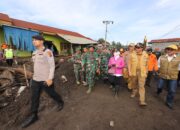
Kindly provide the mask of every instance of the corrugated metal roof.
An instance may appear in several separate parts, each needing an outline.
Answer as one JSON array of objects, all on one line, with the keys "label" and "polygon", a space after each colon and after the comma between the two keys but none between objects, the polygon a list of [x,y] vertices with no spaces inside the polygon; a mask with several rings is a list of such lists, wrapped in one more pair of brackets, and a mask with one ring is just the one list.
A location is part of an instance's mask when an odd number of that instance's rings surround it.
[{"label": "corrugated metal roof", "polygon": [[180,38],[172,38],[168,39],[163,39],[151,40],[150,43],[161,43],[174,42],[180,42]]},{"label": "corrugated metal roof", "polygon": [[59,34],[57,35],[64,39],[68,41],[73,44],[96,44],[97,42],[93,40],[81,37],[72,36],[70,35]]}]

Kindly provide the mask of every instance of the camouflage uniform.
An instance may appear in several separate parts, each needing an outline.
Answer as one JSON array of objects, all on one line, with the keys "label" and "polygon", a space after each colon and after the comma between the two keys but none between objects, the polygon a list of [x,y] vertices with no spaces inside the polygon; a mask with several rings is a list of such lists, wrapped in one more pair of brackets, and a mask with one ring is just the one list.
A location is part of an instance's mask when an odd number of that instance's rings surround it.
[{"label": "camouflage uniform", "polygon": [[110,56],[110,54],[106,52],[103,52],[99,54],[100,64],[100,70],[101,74],[100,72],[100,78],[104,80],[107,79],[108,79],[108,63]]},{"label": "camouflage uniform", "polygon": [[81,62],[82,58],[81,60],[81,54],[79,54],[75,53],[74,55],[73,53],[72,59],[71,59],[74,64],[73,64],[75,76],[77,84],[80,84],[80,78],[82,74],[82,66]]},{"label": "camouflage uniform", "polygon": [[[84,64],[84,67],[82,71],[82,81],[87,83],[86,74],[86,64]],[[87,53],[83,53],[81,56],[81,60],[83,60],[85,57]]]},{"label": "camouflage uniform", "polygon": [[93,85],[94,87],[95,81],[95,77],[96,71],[98,68],[98,57],[97,53],[93,52],[88,52],[85,56],[82,62],[83,66],[86,64],[86,80],[90,90],[91,88],[92,90]]}]

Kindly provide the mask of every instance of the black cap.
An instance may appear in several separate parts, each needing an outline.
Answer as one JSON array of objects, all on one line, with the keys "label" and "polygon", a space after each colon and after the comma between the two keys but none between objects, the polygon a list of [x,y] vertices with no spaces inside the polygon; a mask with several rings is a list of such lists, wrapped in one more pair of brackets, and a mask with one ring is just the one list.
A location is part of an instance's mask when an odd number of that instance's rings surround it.
[{"label": "black cap", "polygon": [[138,43],[134,46],[137,47],[144,48],[144,47],[143,43]]},{"label": "black cap", "polygon": [[95,49],[95,46],[93,45],[89,45],[88,48],[92,48],[91,47]]},{"label": "black cap", "polygon": [[145,51],[150,52],[154,51],[151,49],[153,48],[149,48]]},{"label": "black cap", "polygon": [[39,40],[45,41],[44,40],[43,36],[39,35],[36,35],[31,37],[34,39]]}]

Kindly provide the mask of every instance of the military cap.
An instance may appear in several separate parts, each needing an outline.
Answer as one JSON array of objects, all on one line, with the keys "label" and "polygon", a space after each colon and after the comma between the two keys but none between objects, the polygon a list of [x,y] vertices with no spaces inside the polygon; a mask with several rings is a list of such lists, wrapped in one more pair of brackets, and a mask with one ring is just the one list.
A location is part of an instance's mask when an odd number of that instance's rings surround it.
[{"label": "military cap", "polygon": [[79,51],[82,49],[79,47],[78,47],[74,50]]},{"label": "military cap", "polygon": [[84,45],[83,49],[87,48],[86,49],[89,47],[85,46]]},{"label": "military cap", "polygon": [[43,36],[39,35],[35,35],[31,37],[34,39],[39,40],[45,41],[44,40]]},{"label": "military cap", "polygon": [[95,50],[95,46],[93,45],[89,45],[88,48],[89,48],[93,47]]}]

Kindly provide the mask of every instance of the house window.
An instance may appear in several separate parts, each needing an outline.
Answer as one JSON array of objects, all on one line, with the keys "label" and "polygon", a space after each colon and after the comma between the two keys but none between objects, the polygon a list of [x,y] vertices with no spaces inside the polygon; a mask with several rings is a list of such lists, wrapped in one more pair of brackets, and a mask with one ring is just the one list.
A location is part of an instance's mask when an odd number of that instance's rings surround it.
[{"label": "house window", "polygon": [[64,50],[65,50],[69,49],[70,45],[71,44],[65,43],[61,43],[61,51]]}]

